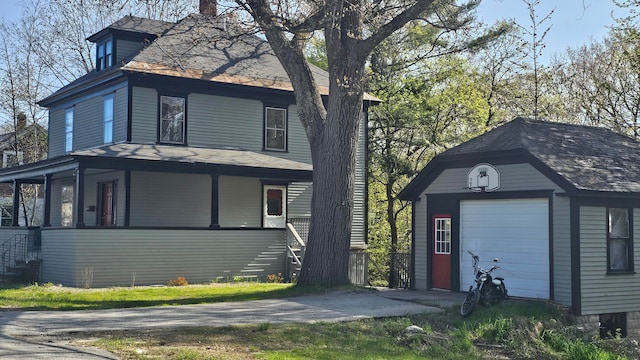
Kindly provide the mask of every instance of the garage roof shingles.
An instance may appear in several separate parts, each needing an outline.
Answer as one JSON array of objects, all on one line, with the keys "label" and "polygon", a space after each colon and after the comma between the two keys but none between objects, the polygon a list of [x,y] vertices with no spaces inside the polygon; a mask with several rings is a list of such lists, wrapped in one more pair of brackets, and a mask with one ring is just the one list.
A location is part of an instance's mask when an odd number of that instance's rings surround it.
[{"label": "garage roof shingles", "polygon": [[444,158],[450,156],[477,153],[502,151],[525,150],[543,163],[579,190],[606,192],[640,193],[640,143],[628,137],[603,128],[551,122],[521,118],[517,118],[512,121],[480,136],[442,153],[437,157]]}]

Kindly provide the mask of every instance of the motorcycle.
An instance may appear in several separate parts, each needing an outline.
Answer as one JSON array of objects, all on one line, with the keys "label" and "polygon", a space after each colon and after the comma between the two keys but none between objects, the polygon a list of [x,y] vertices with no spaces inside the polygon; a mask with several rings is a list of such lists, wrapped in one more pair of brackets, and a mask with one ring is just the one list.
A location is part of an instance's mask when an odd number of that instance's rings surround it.
[{"label": "motorcycle", "polygon": [[474,254],[470,251],[468,251],[472,256],[473,266],[475,278],[475,287],[470,286],[469,291],[461,307],[460,312],[461,316],[466,317],[470,315],[474,310],[478,303],[487,306],[499,304],[508,298],[507,291],[502,277],[492,277],[491,273],[495,270],[499,268],[496,264],[500,259],[494,258],[494,264],[488,271],[479,266],[479,256]]}]

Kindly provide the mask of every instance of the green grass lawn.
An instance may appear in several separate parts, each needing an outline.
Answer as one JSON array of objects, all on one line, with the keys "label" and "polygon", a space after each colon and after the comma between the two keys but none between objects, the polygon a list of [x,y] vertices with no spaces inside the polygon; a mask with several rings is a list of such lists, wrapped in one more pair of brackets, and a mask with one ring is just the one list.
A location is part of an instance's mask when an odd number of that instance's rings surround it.
[{"label": "green grass lawn", "polygon": [[[540,302],[510,301],[504,305],[489,308],[480,307],[468,318],[460,318],[457,305],[440,313],[430,313],[411,316],[363,320],[339,323],[289,324],[265,324],[246,326],[181,328],[116,331],[92,333],[74,333],[72,343],[76,346],[97,346],[113,352],[123,359],[179,359],[184,360],[235,359],[351,359],[355,360],[372,359],[521,359],[619,360],[640,358],[640,350],[633,339],[604,340],[587,338],[562,314]],[[6,288],[0,289],[0,308],[30,310],[72,310],[191,304],[230,301],[243,301],[287,297],[325,292],[326,289],[300,287],[289,284],[251,283],[223,283],[206,285],[86,289],[63,288],[50,285]],[[424,328],[424,333],[412,336],[403,335],[403,329],[411,324]]]},{"label": "green grass lawn", "polygon": [[244,301],[287,297],[320,292],[320,289],[298,287],[291,284],[269,283],[221,283],[219,284],[177,286],[111,288],[101,289],[83,289],[60,287],[50,285],[14,287],[0,289],[0,309],[43,310],[75,310],[125,308],[170,305],[179,305],[234,301]]},{"label": "green grass lawn", "polygon": [[[610,340],[584,339],[574,326],[566,322],[565,316],[537,302],[525,303],[512,303],[490,309],[481,307],[469,318],[460,318],[457,306],[442,312],[380,319],[369,319],[339,323],[290,324],[266,324],[246,326],[204,327],[105,332],[86,334],[86,338],[78,340],[76,344],[97,346],[115,353],[122,359],[189,359],[193,360],[226,359],[234,360],[257,359],[279,360],[310,359],[328,360],[407,359],[469,360],[474,359],[612,360],[637,359],[640,353],[631,339],[614,339]],[[408,325],[418,325],[426,331],[422,334],[407,336],[402,333]]]}]

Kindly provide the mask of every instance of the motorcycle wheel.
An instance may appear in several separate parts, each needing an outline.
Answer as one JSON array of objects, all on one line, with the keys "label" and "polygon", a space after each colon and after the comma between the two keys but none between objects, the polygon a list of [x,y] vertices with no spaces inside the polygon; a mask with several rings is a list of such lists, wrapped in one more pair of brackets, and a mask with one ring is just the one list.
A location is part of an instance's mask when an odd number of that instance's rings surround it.
[{"label": "motorcycle wheel", "polygon": [[460,313],[462,317],[467,317],[473,312],[479,301],[480,295],[478,289],[474,289],[469,291],[460,309]]}]

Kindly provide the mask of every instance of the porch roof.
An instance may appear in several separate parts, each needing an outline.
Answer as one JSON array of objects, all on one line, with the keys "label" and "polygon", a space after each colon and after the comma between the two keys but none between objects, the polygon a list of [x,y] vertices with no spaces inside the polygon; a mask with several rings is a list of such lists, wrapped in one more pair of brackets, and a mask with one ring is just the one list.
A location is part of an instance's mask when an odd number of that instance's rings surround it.
[{"label": "porch roof", "polygon": [[168,172],[195,173],[208,173],[212,174],[274,178],[286,180],[307,181],[312,181],[312,165],[255,152],[232,148],[209,148],[148,144],[120,143],[72,152],[64,156],[26,165],[10,168],[0,171],[0,182],[8,182],[17,179],[38,179],[45,175],[65,171],[81,166],[88,169],[92,168]]}]

